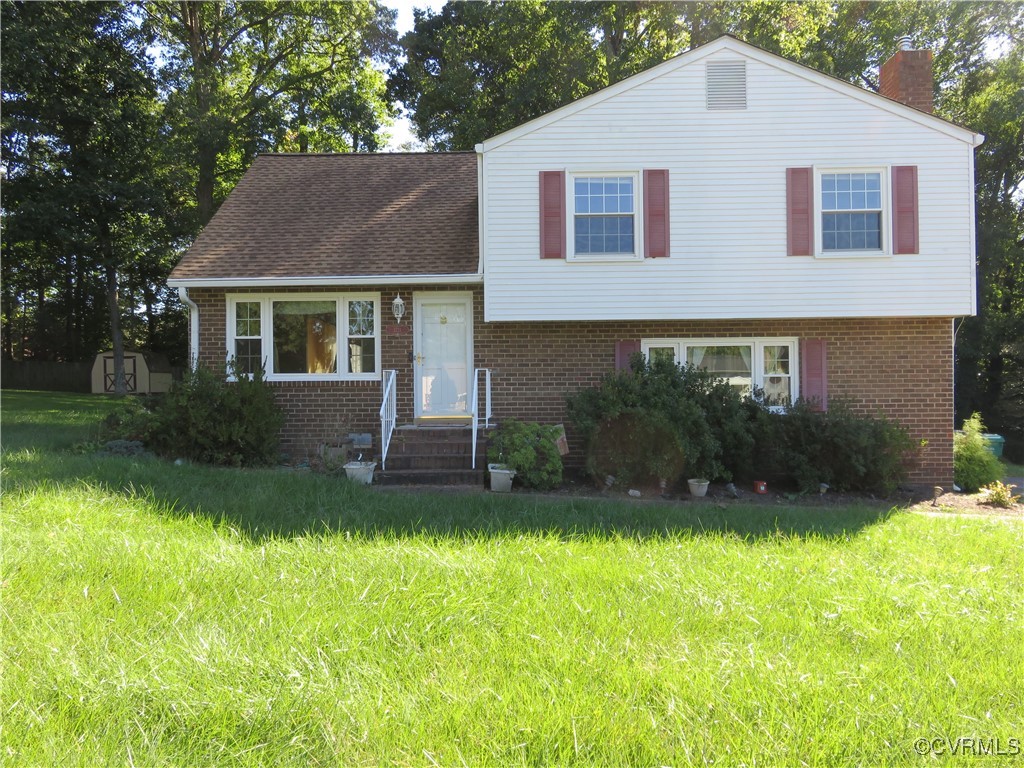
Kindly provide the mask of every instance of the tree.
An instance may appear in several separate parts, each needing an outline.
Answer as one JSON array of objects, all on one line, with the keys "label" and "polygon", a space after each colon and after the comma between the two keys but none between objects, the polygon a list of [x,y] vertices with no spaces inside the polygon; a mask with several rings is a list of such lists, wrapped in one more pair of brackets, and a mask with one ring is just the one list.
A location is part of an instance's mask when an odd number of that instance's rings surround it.
[{"label": "tree", "polygon": [[671,2],[640,2],[545,3],[538,0],[518,0],[514,2],[465,3],[449,2],[434,16],[417,11],[413,30],[401,40],[407,61],[391,74],[391,92],[409,108],[419,138],[434,148],[467,150],[487,137],[502,132],[728,32],[739,34],[750,42],[798,59],[833,18],[832,5],[824,2]]},{"label": "tree", "polygon": [[376,147],[375,137],[390,112],[383,99],[383,82],[368,69],[372,58],[385,60],[393,54],[395,13],[372,0],[344,3],[322,2],[183,2],[148,2],[141,6],[159,41],[165,64],[162,73],[167,91],[167,113],[178,156],[187,159],[184,168],[193,182],[198,226],[206,223],[257,153],[285,147],[307,151],[311,146],[334,150]]},{"label": "tree", "polygon": [[983,412],[989,428],[1007,437],[1006,453],[1019,461],[1024,457],[1024,187],[1024,61],[1024,41],[1018,39],[1006,54],[975,73],[963,95],[961,119],[987,136],[976,154],[978,292],[978,316],[964,320],[957,337],[957,422],[977,411]]},{"label": "tree", "polygon": [[163,200],[151,148],[158,134],[156,86],[146,53],[147,40],[124,5],[114,2],[79,4],[7,3],[3,4],[3,146],[7,176],[4,205],[5,241],[5,351],[13,354],[13,316],[23,297],[34,292],[36,331],[47,331],[48,316],[55,309],[64,312],[72,341],[64,355],[75,358],[84,350],[84,324],[92,315],[90,306],[99,291],[104,298],[110,339],[114,349],[116,392],[125,392],[120,281],[122,272],[132,272],[161,241]]}]

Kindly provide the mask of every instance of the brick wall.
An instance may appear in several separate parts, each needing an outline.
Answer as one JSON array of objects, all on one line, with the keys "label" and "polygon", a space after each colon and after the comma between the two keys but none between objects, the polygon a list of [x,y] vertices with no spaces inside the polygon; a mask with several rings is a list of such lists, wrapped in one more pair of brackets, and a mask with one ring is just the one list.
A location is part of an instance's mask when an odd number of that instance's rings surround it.
[{"label": "brick wall", "polygon": [[[952,474],[953,387],[952,323],[950,318],[603,322],[483,323],[482,289],[474,291],[474,335],[475,366],[491,369],[493,406],[496,419],[511,417],[553,423],[565,422],[565,393],[597,384],[603,374],[614,368],[615,341],[648,337],[709,337],[784,336],[828,339],[829,397],[847,399],[858,412],[871,415],[881,412],[906,424],[914,438],[929,441],[911,478],[913,482],[949,484]],[[364,431],[379,435],[380,382],[276,383],[287,421],[282,436],[284,448],[295,455],[313,452],[319,443],[341,432]],[[382,293],[382,367],[397,369],[399,424],[413,419],[412,334],[395,332],[389,306],[397,291],[392,287],[361,289]],[[200,360],[210,367],[223,367],[226,348],[224,291],[194,289],[190,294],[200,308]],[[469,290],[462,286],[401,288],[408,309],[403,325],[411,326],[413,292]],[[580,441],[568,425],[573,464],[581,460]]]}]

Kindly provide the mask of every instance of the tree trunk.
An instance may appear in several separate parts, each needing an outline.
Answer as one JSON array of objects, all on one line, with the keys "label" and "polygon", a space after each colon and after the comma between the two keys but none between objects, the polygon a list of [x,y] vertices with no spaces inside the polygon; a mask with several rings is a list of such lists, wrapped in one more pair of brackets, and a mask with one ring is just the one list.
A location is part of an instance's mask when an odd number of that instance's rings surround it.
[{"label": "tree trunk", "polygon": [[196,191],[197,209],[202,225],[206,225],[213,216],[217,149],[217,140],[212,135],[214,131],[212,109],[213,82],[216,77],[214,64],[211,60],[214,54],[210,51],[211,37],[216,39],[218,28],[210,29],[204,24],[202,4],[191,2],[181,2],[181,17],[186,29],[188,50],[191,60],[196,113],[197,169]]},{"label": "tree trunk", "polygon": [[125,396],[127,392],[127,385],[125,375],[125,369],[124,348],[120,312],[117,276],[117,271],[113,256],[113,250],[109,228],[107,224],[101,223],[100,246],[104,264],[106,296],[110,323],[114,366],[114,393],[118,396]]},{"label": "tree trunk", "polygon": [[306,111],[306,105],[305,98],[300,95],[298,106],[297,116],[298,134],[298,148],[300,153],[308,153],[309,149],[309,141],[306,129],[307,118]]},{"label": "tree trunk", "polygon": [[147,280],[142,287],[144,299],[147,330],[147,338],[146,345],[148,349],[154,349],[156,346],[156,340],[157,320],[154,306],[155,302],[155,295],[151,283]]}]

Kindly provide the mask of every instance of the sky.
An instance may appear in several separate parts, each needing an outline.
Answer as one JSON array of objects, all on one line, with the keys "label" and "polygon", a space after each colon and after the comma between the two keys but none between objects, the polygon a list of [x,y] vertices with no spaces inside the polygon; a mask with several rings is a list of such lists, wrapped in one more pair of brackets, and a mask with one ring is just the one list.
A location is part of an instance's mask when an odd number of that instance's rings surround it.
[{"label": "sky", "polygon": [[[427,9],[438,11],[444,5],[444,0],[388,0],[383,4],[398,11],[396,23],[399,38],[413,28],[413,8]],[[391,138],[384,151],[397,151],[401,144],[415,140],[412,127],[407,117],[403,115],[398,118],[391,129]]]}]

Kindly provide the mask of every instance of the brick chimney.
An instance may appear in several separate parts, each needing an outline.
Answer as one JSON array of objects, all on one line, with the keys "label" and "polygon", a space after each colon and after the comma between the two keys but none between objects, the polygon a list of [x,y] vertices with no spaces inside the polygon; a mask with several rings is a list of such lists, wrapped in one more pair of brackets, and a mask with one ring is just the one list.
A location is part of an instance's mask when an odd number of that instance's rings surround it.
[{"label": "brick chimney", "polygon": [[899,50],[880,67],[880,94],[929,113],[933,113],[933,96],[934,80],[932,68],[932,53],[928,50],[911,50],[911,37],[907,36],[899,39]]}]

